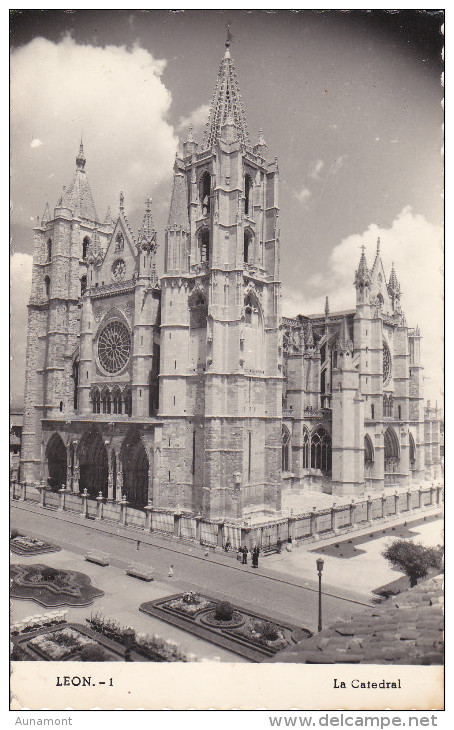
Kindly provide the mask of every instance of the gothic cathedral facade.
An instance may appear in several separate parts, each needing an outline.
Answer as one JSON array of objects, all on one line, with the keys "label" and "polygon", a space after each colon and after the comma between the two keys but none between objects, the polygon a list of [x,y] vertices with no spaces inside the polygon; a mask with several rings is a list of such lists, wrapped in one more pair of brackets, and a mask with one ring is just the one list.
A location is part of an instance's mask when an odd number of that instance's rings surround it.
[{"label": "gothic cathedral facade", "polygon": [[440,467],[438,420],[430,405],[424,406],[419,329],[408,327],[400,303],[400,288],[394,267],[387,281],[378,244],[375,262],[369,270],[363,251],[355,276],[356,306],[348,311],[330,313],[328,300],[323,314],[284,318],[281,313],[278,160],[270,160],[262,131],[255,145],[250,142],[233,64],[227,42],[203,140],[199,147],[191,132],[176,157],[162,271],[158,276],[156,263],[157,237],[149,198],[141,227],[136,235],[128,222],[122,194],[116,221],[108,211],[102,223],[98,216],[85,169],[86,161],[81,143],[72,184],[66,188],[51,215],[48,205],[36,231],[27,343],[25,407],[20,478],[27,483],[40,483],[117,501],[124,495],[132,506],[181,509],[212,518],[239,520],[252,513],[279,514],[283,494],[310,489],[344,495],[357,495],[436,476]]}]

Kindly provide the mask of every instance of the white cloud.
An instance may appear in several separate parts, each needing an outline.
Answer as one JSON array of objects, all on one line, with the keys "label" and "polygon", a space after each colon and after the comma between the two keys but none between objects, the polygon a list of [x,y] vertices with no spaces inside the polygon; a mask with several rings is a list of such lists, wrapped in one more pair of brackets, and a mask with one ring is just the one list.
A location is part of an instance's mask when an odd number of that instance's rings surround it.
[{"label": "white cloud", "polygon": [[305,186],[303,186],[299,192],[294,192],[294,196],[299,202],[303,204],[307,204],[308,201],[312,195],[311,191]]},{"label": "white cloud", "polygon": [[[156,59],[146,50],[140,47],[80,45],[69,35],[57,43],[38,37],[11,54],[11,95],[12,193],[16,211],[20,209],[16,201],[24,199],[28,206],[27,217],[42,209],[48,194],[51,206],[58,200],[62,186],[70,183],[82,130],[87,161],[86,167],[99,215],[103,218],[107,205],[116,202],[120,190],[124,191],[128,208],[143,205],[143,201],[157,183],[171,177],[177,138],[167,118],[172,96],[161,80],[166,61]],[[29,140],[45,142],[46,156],[32,154]],[[55,170],[59,170],[52,183],[42,184]]]},{"label": "white cloud", "polygon": [[375,256],[377,237],[381,238],[381,255],[388,277],[393,260],[402,291],[402,304],[409,326],[420,326],[422,334],[421,357],[425,370],[426,382],[425,387],[427,397],[440,403],[443,384],[443,258],[442,249],[443,233],[441,227],[428,222],[423,216],[415,213],[407,205],[388,228],[380,227],[373,223],[361,234],[354,234],[341,241],[333,250],[328,261],[326,270],[310,277],[302,291],[283,289],[283,313],[288,316],[324,312],[325,295],[329,295],[330,311],[355,308],[354,272],[359,261],[361,246],[365,244],[368,266],[372,266]]},{"label": "white cloud", "polygon": [[22,403],[25,378],[25,363],[27,328],[28,317],[27,312],[27,305],[30,293],[32,273],[32,256],[21,253],[15,253],[11,258],[10,276],[11,298],[11,316],[10,320],[11,332],[11,346],[10,350],[11,364],[11,402],[18,405]]},{"label": "white cloud", "polygon": [[43,143],[40,139],[34,138],[30,143],[30,147],[32,148],[36,148],[42,145]]},{"label": "white cloud", "polygon": [[317,159],[316,161],[311,164],[308,174],[311,178],[315,180],[319,180],[320,178],[320,174],[324,166],[324,161],[320,159]]},{"label": "white cloud", "polygon": [[184,131],[189,128],[190,125],[192,125],[194,129],[198,128],[204,125],[208,120],[210,109],[210,104],[202,104],[194,110],[186,117],[181,117],[178,125],[178,129],[180,132]]}]

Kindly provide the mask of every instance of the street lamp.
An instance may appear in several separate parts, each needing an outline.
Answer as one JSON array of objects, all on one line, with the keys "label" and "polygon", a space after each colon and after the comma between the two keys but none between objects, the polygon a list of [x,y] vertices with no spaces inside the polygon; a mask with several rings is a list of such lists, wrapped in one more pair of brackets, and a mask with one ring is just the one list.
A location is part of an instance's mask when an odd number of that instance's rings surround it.
[{"label": "street lamp", "polygon": [[322,632],[322,600],[321,581],[323,568],[324,564],[324,560],[322,558],[318,558],[316,562],[319,580],[319,591],[318,614],[318,632]]},{"label": "street lamp", "polygon": [[125,648],[124,657],[126,662],[132,662],[131,655],[131,651],[135,643],[135,632],[133,628],[127,626],[123,632]]}]

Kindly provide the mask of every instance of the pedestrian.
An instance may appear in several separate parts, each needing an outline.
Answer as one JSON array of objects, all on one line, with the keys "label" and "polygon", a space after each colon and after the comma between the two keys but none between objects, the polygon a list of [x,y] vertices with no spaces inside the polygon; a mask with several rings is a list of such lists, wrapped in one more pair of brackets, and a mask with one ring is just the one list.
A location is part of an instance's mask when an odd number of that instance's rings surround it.
[{"label": "pedestrian", "polygon": [[137,540],[136,550],[140,550],[140,540]]},{"label": "pedestrian", "polygon": [[252,553],[252,567],[254,568],[258,568],[258,560],[260,552],[259,546],[255,546]]},{"label": "pedestrian", "polygon": [[173,577],[174,575],[174,568],[172,564],[171,564],[169,568],[168,575],[168,577]]},{"label": "pedestrian", "polygon": [[240,563],[242,560],[243,556],[243,552],[241,547],[238,548],[237,557],[237,559]]},{"label": "pedestrian", "polygon": [[248,549],[245,544],[245,546],[243,548],[242,553],[243,557],[242,558],[242,564],[247,564],[247,561]]},{"label": "pedestrian", "polygon": [[231,546],[230,540],[228,538],[226,542],[224,548],[225,552],[228,552]]},{"label": "pedestrian", "polygon": [[277,543],[277,551],[280,555],[282,548],[282,542],[281,538],[278,538]]}]

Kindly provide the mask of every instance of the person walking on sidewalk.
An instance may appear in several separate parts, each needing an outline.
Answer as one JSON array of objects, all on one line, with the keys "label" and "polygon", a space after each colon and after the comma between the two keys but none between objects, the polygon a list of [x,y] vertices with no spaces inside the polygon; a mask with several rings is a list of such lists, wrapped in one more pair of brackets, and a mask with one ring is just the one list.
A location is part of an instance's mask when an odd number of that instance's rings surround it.
[{"label": "person walking on sidewalk", "polygon": [[259,547],[255,546],[252,553],[252,567],[254,568],[258,568],[258,562],[260,551]]},{"label": "person walking on sidewalk", "polygon": [[168,577],[173,577],[174,575],[174,568],[172,564],[171,564],[169,568],[168,575]]},{"label": "person walking on sidewalk", "polygon": [[248,549],[245,544],[242,551],[243,555],[242,564],[247,564],[247,561]]}]

